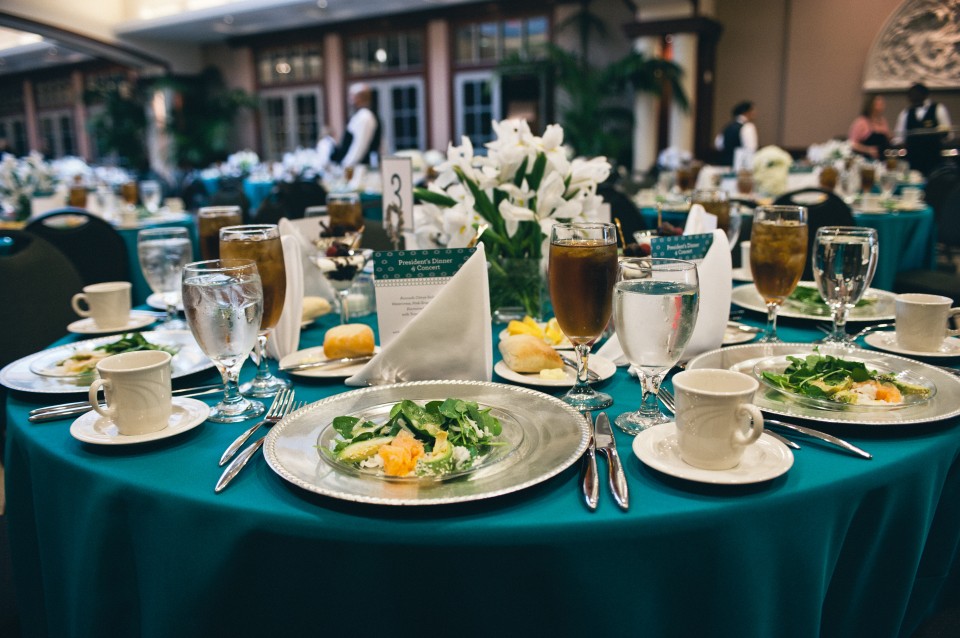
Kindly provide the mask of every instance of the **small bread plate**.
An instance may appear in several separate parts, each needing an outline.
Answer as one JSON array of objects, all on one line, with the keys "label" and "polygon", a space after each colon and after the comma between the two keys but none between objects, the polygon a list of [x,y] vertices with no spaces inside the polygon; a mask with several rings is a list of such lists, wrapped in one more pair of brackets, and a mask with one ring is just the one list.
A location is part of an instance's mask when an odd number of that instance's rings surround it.
[{"label": "small bread plate", "polygon": [[945,338],[940,348],[935,351],[917,351],[903,348],[898,344],[895,331],[877,331],[864,336],[864,341],[873,348],[885,351],[912,357],[934,357],[947,358],[960,356],[960,338],[950,337]]},{"label": "small bread plate", "polygon": [[[369,361],[357,363],[323,366],[316,368],[287,372],[294,375],[313,378],[328,378],[332,379],[349,377],[359,372]],[[312,362],[322,363],[329,360],[324,353],[323,346],[316,346],[292,353],[282,358],[279,363],[280,368],[291,366],[303,363]],[[378,345],[374,350],[374,354],[381,352]]]},{"label": "small bread plate", "polygon": [[[95,347],[113,343],[121,339],[123,335],[114,335],[70,343],[38,352],[10,363],[0,371],[0,384],[12,390],[41,393],[62,393],[87,392],[92,382],[97,376],[95,371],[81,374],[65,374],[57,369],[59,363],[79,352],[92,351]],[[150,331],[140,333],[149,343],[176,348],[172,361],[172,378],[175,379],[211,368],[215,365],[200,349],[190,331],[186,330]]]},{"label": "small bread plate", "polygon": [[749,325],[736,322],[729,322],[726,327],[722,343],[725,345],[732,345],[744,343],[754,340],[763,330],[750,330]]},{"label": "small bread plate", "polygon": [[[564,335],[562,340],[558,343],[553,343],[551,340],[544,336],[544,341],[552,347],[558,350],[571,350],[575,347]],[[499,333],[498,337],[501,341],[512,335],[506,328]],[[547,324],[546,322],[538,322],[538,325],[542,331],[545,331]]]},{"label": "small bread plate", "polygon": [[190,430],[204,422],[208,416],[210,409],[208,405],[195,399],[187,398],[172,398],[172,412],[166,427],[158,431],[137,435],[121,435],[111,419],[91,410],[74,421],[70,428],[70,434],[75,438],[84,442],[103,445],[128,445],[163,439],[178,435]]},{"label": "small bread plate", "polygon": [[646,465],[664,474],[695,482],[722,485],[741,485],[768,481],[783,475],[792,467],[794,460],[793,454],[787,446],[764,432],[754,444],[746,447],[738,465],[726,470],[708,470],[691,466],[681,458],[677,438],[677,428],[673,421],[643,430],[634,438],[632,448],[635,455]]},{"label": "small bread plate", "polygon": [[[922,378],[937,391],[929,400],[890,409],[863,409],[870,407],[853,405],[829,410],[805,401],[797,401],[780,390],[762,383],[754,398],[754,403],[765,413],[825,423],[838,423],[877,426],[900,426],[940,421],[960,415],[960,378],[934,366],[910,359],[874,351],[857,351],[857,358],[868,360],[867,367],[908,373],[914,378]],[[813,353],[814,344],[806,343],[749,344],[725,347],[698,355],[688,362],[687,369],[713,368],[736,370],[752,376],[757,363],[773,358],[787,355],[802,356]],[[845,359],[851,357],[848,350],[820,345],[819,353],[823,355],[831,354]]]},{"label": "small bread plate", "polygon": [[[159,310],[166,311],[167,308],[166,303],[163,299],[163,295],[159,293],[153,293],[146,300],[146,304],[152,308]],[[184,311],[182,300],[177,303],[177,309],[180,313]]]},{"label": "small bread plate", "polygon": [[[860,303],[849,312],[848,321],[876,321],[893,320],[895,316],[895,295],[889,292],[869,287]],[[830,311],[826,304],[821,302],[800,302],[790,297],[781,305],[777,316],[822,321],[830,318]],[[731,297],[732,302],[745,309],[766,314],[767,310],[765,302],[752,283],[734,287]],[[816,283],[801,281],[797,288],[816,289]]]},{"label": "small bread plate", "polygon": [[[542,378],[539,373],[519,373],[512,370],[501,360],[494,365],[494,372],[506,380],[519,384],[543,387],[572,387],[576,379],[576,370],[569,366],[562,368],[566,376],[561,379]],[[616,366],[614,362],[606,358],[596,355],[590,355],[588,362],[589,369],[600,377],[599,381],[608,380],[616,371]]]},{"label": "small bread plate", "polygon": [[[589,437],[589,424],[577,411],[560,400],[532,389],[487,382],[446,380],[442,381],[422,381],[376,386],[338,394],[301,408],[274,425],[266,436],[263,449],[268,465],[283,479],[307,491],[346,501],[396,506],[435,505],[481,500],[525,489],[549,479],[575,463],[585,451]],[[398,480],[345,468],[329,460],[318,446],[323,444],[335,417],[350,415],[375,416],[389,404],[407,400],[423,405],[431,401],[442,401],[449,398],[473,401],[499,415],[506,431],[514,430],[507,438],[511,451],[463,475],[443,480],[432,477]]]},{"label": "small bread plate", "polygon": [[159,320],[155,314],[142,311],[133,310],[131,313],[127,323],[119,327],[107,328],[100,328],[92,318],[87,318],[72,322],[67,326],[67,330],[72,333],[89,335],[106,334],[135,330],[149,325]]}]

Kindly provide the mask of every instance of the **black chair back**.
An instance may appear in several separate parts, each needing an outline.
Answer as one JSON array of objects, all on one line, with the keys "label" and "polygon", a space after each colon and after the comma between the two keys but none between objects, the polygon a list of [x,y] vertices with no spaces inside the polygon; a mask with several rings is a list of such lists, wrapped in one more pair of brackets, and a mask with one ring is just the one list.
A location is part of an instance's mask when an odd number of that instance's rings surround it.
[{"label": "black chair back", "polygon": [[78,318],[71,306],[71,297],[82,290],[83,281],[70,259],[51,243],[36,235],[25,231],[3,230],[0,234],[0,299],[5,300],[0,306],[0,367],[29,354],[41,350],[66,334],[67,325]]},{"label": "black chair back", "polygon": [[775,200],[776,205],[798,205],[805,206],[808,211],[808,244],[804,272],[802,276],[802,280],[813,280],[813,274],[811,258],[814,240],[818,229],[825,226],[855,226],[851,208],[839,197],[832,192],[817,188],[807,188],[790,192],[782,195]]},{"label": "black chair back", "polygon": [[265,199],[256,212],[253,223],[276,224],[282,216],[291,219],[299,219],[304,217],[305,211],[308,207],[325,205],[327,193],[323,186],[316,182],[304,181],[282,182],[275,185],[269,197]]},{"label": "black chair back", "polygon": [[50,242],[66,255],[79,273],[84,285],[108,281],[130,281],[131,277],[127,249],[123,238],[113,226],[101,218],[82,209],[74,208],[63,208],[48,213],[34,219],[26,226],[25,230]]},{"label": "black chair back", "polygon": [[210,196],[208,200],[208,206],[240,206],[244,223],[250,223],[252,213],[250,209],[250,203],[249,199],[243,190],[243,182],[241,178],[231,177],[223,177],[218,180],[218,190]]},{"label": "black chair back", "polygon": [[959,181],[943,199],[935,213],[938,242],[943,244],[949,249],[960,248],[960,183]]},{"label": "black chair back", "polygon": [[611,207],[611,220],[618,220],[624,236],[624,240],[628,243],[634,243],[634,232],[647,229],[647,226],[639,210],[630,197],[623,192],[619,187],[605,182],[598,187],[597,192]]}]

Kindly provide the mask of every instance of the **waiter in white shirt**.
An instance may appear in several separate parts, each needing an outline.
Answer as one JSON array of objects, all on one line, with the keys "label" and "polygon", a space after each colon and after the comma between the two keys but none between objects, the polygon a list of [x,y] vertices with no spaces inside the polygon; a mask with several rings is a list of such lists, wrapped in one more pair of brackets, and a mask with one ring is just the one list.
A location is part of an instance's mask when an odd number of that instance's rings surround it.
[{"label": "waiter in white shirt", "polygon": [[[733,119],[716,138],[715,146],[721,153],[720,164],[734,167],[734,169],[744,168],[743,166],[733,166],[738,154],[748,162],[758,148],[758,139],[757,130],[754,122],[756,111],[754,104],[749,101],[744,101],[737,104],[732,110]],[[741,153],[736,153],[737,149],[742,149]]]},{"label": "waiter in white shirt", "polygon": [[331,161],[339,163],[343,168],[353,168],[360,164],[370,165],[373,155],[379,160],[379,150],[381,139],[381,130],[379,118],[371,108],[372,100],[372,93],[370,87],[362,82],[351,85],[348,94],[353,113],[347,125],[343,138],[330,157]]},{"label": "waiter in white shirt", "polygon": [[907,159],[912,169],[918,170],[926,176],[930,174],[941,162],[942,141],[947,138],[951,125],[949,114],[943,104],[932,102],[929,98],[929,90],[925,85],[917,83],[909,88],[907,95],[910,105],[899,113],[895,127],[893,143],[904,145],[907,151]]}]

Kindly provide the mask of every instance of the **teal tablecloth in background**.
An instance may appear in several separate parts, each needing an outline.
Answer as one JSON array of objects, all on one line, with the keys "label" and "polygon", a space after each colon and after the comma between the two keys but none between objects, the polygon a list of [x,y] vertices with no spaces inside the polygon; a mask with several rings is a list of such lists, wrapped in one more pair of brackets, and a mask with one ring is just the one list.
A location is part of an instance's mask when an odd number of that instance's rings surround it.
[{"label": "teal tablecloth in background", "polygon": [[131,292],[133,305],[138,305],[146,303],[146,299],[153,293],[145,279],[139,262],[137,246],[137,238],[140,230],[151,228],[174,227],[188,228],[193,246],[193,252],[195,259],[200,259],[199,239],[195,220],[190,214],[185,214],[181,217],[170,221],[157,222],[146,220],[134,227],[119,227],[118,231],[123,238],[127,248],[132,286]]},{"label": "teal tablecloth in background", "polygon": [[[824,636],[908,636],[952,588],[960,541],[960,441],[954,421],[921,427],[847,428],[839,432],[876,456],[868,462],[804,440],[789,473],[768,483],[743,487],[707,486],[669,478],[647,468],[632,455],[628,435],[616,433],[631,493],[630,512],[619,511],[609,493],[603,460],[600,508],[592,514],[581,504],[576,466],[539,485],[512,495],[450,507],[381,507],[343,502],[300,491],[276,475],[257,457],[223,494],[214,495],[220,453],[249,424],[204,424],[191,432],[149,445],[108,447],[82,444],[69,436],[69,421],[28,425],[26,411],[53,398],[12,393],[8,400],[7,499],[15,578],[25,636],[171,636],[404,634],[413,630],[460,635]],[[638,405],[639,384],[622,369],[604,386],[616,399],[611,416]],[[297,398],[311,401],[348,390],[339,380],[296,380]],[[781,337],[806,341],[817,335],[807,323],[782,320]],[[303,334],[301,347],[319,344],[336,317],[326,316]],[[215,375],[200,374],[177,385],[207,380]]]}]

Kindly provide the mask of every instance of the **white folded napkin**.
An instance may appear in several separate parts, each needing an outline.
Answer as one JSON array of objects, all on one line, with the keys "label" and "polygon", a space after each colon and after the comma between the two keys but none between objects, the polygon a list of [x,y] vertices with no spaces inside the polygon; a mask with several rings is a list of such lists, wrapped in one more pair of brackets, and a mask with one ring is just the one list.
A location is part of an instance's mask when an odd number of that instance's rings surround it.
[{"label": "white folded napkin", "polygon": [[492,377],[493,359],[490,305],[486,261],[481,243],[474,253],[451,279],[423,309],[359,372],[345,381],[350,386],[377,385],[407,381],[445,379],[490,381]]},{"label": "white folded napkin", "polygon": [[303,295],[321,297],[332,303],[336,297],[336,293],[314,264],[314,258],[318,250],[312,239],[319,237],[321,217],[312,217],[295,220],[281,218],[277,224],[282,237],[290,236],[297,239],[302,267],[303,278]]},{"label": "white folded napkin", "polygon": [[701,204],[693,204],[689,210],[683,233],[685,235],[702,234],[711,232],[718,227],[717,220],[717,216],[707,212]]},{"label": "white folded napkin", "polygon": [[282,314],[276,326],[267,341],[267,355],[278,360],[285,356],[298,350],[299,346],[304,290],[303,281],[304,281],[299,242],[293,236],[282,236],[281,240],[283,249],[286,272],[286,286],[285,299]]}]

